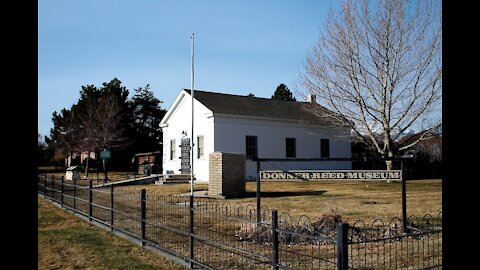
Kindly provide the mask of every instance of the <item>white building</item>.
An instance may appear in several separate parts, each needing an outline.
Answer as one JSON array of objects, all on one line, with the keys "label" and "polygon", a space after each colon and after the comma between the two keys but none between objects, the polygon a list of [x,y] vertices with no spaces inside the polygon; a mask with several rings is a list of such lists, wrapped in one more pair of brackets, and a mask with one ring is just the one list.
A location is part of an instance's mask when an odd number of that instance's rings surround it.
[{"label": "white building", "polygon": [[[248,179],[255,179],[257,174],[256,167],[256,162],[252,161],[252,157],[289,159],[300,158],[351,158],[350,128],[345,126],[333,128],[332,124],[317,116],[314,110],[327,110],[316,103],[314,95],[309,102],[285,101],[201,91],[195,90],[194,97],[194,144],[194,175],[199,182],[208,181],[209,171],[209,154],[215,151],[245,154],[247,158],[246,165],[246,175]],[[190,137],[191,129],[191,97],[189,89],[183,89],[179,94],[160,123],[163,133],[163,173],[181,173],[180,148],[182,137]],[[262,162],[261,169],[351,169],[351,162],[339,161],[285,161],[281,162]]]}]

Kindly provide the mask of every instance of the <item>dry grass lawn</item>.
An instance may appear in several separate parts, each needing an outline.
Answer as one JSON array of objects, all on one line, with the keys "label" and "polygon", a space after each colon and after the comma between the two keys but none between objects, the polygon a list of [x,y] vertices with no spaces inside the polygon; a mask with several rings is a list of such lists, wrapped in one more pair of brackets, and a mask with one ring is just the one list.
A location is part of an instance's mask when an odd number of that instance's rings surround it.
[{"label": "dry grass lawn", "polygon": [[[325,181],[308,182],[262,182],[261,188],[262,192],[262,205],[272,209],[276,209],[281,213],[287,213],[294,217],[305,215],[313,220],[328,212],[335,211],[341,214],[344,220],[351,222],[361,219],[367,222],[373,222],[377,217],[387,222],[394,217],[401,217],[402,213],[401,200],[401,182],[388,183],[384,182]],[[442,180],[437,179],[433,180],[407,180],[407,216],[414,215],[419,218],[428,213],[435,217],[442,209]],[[160,194],[177,194],[190,192],[190,184],[168,185],[152,185],[128,186],[124,188],[135,190],[147,189],[147,193],[152,192]],[[255,182],[247,182],[246,187],[247,192],[243,198],[234,198],[225,200],[233,206],[236,203],[256,205]],[[195,190],[208,190],[208,184],[195,184]]]},{"label": "dry grass lawn", "polygon": [[[371,222],[378,217],[388,222],[393,217],[401,217],[402,213],[401,200],[401,182],[388,183],[384,182],[330,182],[289,182],[283,183],[275,182],[262,184],[262,204],[272,209],[295,216],[305,215],[312,219],[316,219],[323,214],[333,210],[341,214],[344,219],[349,222],[354,222],[358,219]],[[418,180],[416,181],[407,181],[407,216],[414,215],[422,218],[427,212],[435,216],[442,210],[441,180]],[[253,197],[237,200],[242,203],[256,203],[255,196],[255,183],[247,183],[247,190]]]},{"label": "dry grass lawn", "polygon": [[186,269],[159,255],[119,237],[113,235],[82,220],[54,206],[50,203],[41,198],[38,198],[38,269],[153,269]]}]

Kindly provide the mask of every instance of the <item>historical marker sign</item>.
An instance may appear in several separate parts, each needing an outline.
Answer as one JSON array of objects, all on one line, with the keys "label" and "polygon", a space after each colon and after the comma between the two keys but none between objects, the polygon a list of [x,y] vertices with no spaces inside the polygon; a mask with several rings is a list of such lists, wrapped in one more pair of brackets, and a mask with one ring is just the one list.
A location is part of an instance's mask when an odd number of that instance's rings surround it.
[{"label": "historical marker sign", "polygon": [[293,170],[285,171],[273,170],[271,171],[260,171],[260,180],[267,180],[275,181],[282,180],[306,180],[310,181],[323,180],[377,180],[400,181],[402,180],[402,170],[329,170]]},{"label": "historical marker sign", "polygon": [[104,151],[100,151],[100,159],[110,159],[111,157],[111,151],[109,150],[102,150]]}]

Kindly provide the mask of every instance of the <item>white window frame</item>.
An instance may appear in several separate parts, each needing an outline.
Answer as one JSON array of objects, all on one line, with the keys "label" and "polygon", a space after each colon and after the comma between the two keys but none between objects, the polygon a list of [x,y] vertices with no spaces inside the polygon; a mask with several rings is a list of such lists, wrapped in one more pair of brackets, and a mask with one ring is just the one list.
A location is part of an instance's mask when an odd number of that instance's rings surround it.
[{"label": "white window frame", "polygon": [[[197,159],[203,159],[204,157],[204,137],[203,135],[199,135],[198,137],[197,135]],[[200,138],[202,139],[200,144]]]},{"label": "white window frame", "polygon": [[170,142],[170,160],[175,160],[176,158],[176,141],[175,139],[171,139]]}]

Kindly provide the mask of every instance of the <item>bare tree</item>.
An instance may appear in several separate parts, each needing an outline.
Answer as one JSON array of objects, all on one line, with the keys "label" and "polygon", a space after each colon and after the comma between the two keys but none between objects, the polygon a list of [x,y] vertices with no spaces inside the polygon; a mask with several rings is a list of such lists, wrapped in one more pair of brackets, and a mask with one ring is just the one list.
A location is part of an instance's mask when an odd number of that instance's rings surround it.
[{"label": "bare tree", "polygon": [[81,97],[79,102],[77,106],[81,112],[79,115],[79,122],[78,131],[80,135],[79,138],[79,146],[81,150],[87,152],[87,156],[85,170],[85,176],[88,177],[90,154],[98,149],[99,145],[98,130],[99,122],[97,110],[100,110],[99,103],[99,92],[97,88],[92,85],[85,86],[87,87],[82,86],[82,89],[80,93]]},{"label": "bare tree", "polygon": [[[316,95],[320,103],[329,109],[316,112],[332,122],[344,123],[348,122],[353,131],[384,158],[396,156],[399,152],[407,149],[428,138],[432,131],[441,126],[440,106],[442,82],[441,43],[442,38],[441,1],[377,0],[374,5],[368,0],[357,1],[347,0],[342,3],[340,12],[330,11],[325,28],[318,42],[307,57],[304,66],[305,70],[300,79],[302,85],[311,93]],[[422,130],[416,140],[405,143],[398,142],[403,133],[413,127]],[[392,170],[392,162],[387,161],[387,168]]]},{"label": "bare tree", "polygon": [[123,115],[122,109],[116,96],[111,93],[106,92],[101,97],[97,111],[98,126],[97,131],[98,145],[103,148],[118,147],[124,146],[126,143],[125,129],[122,125],[122,121]]}]

